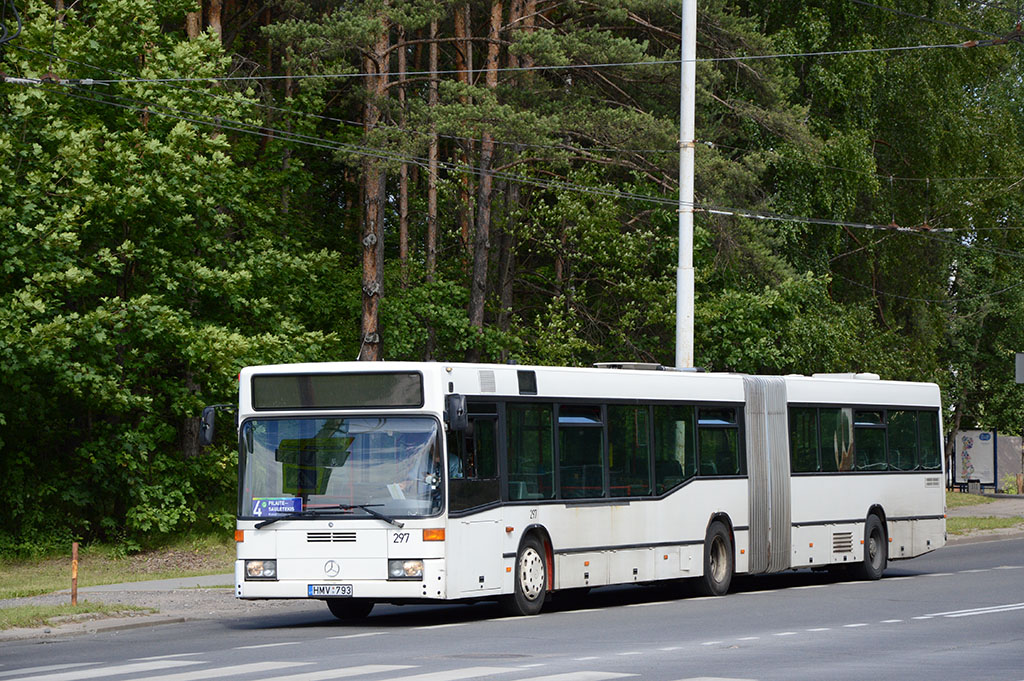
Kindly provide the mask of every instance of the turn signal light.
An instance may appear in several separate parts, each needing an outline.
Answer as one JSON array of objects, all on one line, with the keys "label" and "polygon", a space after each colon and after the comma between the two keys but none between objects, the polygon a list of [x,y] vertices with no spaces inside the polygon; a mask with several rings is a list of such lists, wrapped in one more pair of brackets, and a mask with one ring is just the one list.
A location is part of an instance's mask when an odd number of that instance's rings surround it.
[{"label": "turn signal light", "polygon": [[423,541],[445,541],[445,528],[427,528],[423,529],[422,538]]},{"label": "turn signal light", "polygon": [[234,534],[235,541],[239,543],[244,542],[244,531],[235,529]]}]

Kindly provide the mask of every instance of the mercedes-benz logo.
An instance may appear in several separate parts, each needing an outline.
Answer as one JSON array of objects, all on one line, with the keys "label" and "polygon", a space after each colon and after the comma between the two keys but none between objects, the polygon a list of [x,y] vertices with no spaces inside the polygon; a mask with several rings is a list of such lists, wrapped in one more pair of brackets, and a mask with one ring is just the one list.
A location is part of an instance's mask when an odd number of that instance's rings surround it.
[{"label": "mercedes-benz logo", "polygon": [[333,560],[328,560],[324,565],[324,570],[326,575],[332,578],[337,577],[340,572],[340,567],[338,563]]}]

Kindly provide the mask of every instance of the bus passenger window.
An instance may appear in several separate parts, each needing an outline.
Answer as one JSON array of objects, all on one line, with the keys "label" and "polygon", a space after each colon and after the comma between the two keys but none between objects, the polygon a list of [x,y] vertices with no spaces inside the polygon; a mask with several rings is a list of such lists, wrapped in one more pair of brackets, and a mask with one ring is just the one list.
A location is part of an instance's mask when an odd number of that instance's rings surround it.
[{"label": "bus passenger window", "polygon": [[914,470],[917,466],[917,411],[889,411],[888,416],[888,458],[890,468],[894,470]]},{"label": "bus passenger window", "polygon": [[791,468],[793,473],[806,472],[817,472],[818,465],[817,409],[813,408],[790,408],[789,413],[790,441],[791,453]]},{"label": "bus passenger window", "polygon": [[508,437],[507,467],[508,471],[508,496],[509,500],[549,499],[554,497],[553,443],[553,404],[509,404],[506,410]]},{"label": "bus passenger window", "polygon": [[696,448],[694,440],[694,407],[675,405],[668,406],[657,405],[653,408],[654,420],[654,460],[655,494],[663,494],[696,474]]},{"label": "bus passenger window", "polygon": [[855,425],[854,438],[856,469],[861,470],[887,470],[886,447],[886,434],[884,414],[881,410],[857,410],[854,414]]},{"label": "bus passenger window", "polygon": [[821,472],[828,472],[849,471],[853,469],[854,454],[853,443],[853,416],[852,409],[846,408],[821,408],[819,412],[821,452]]},{"label": "bus passenger window", "polygon": [[562,498],[592,498],[605,496],[604,482],[603,445],[604,430],[602,426],[600,405],[559,405],[559,484]]},{"label": "bus passenger window", "polygon": [[698,440],[700,468],[699,473],[704,476],[739,475],[745,473],[745,461],[740,455],[737,410],[733,407],[703,407],[698,410]]},{"label": "bus passenger window", "polygon": [[468,428],[462,432],[450,432],[448,439],[449,502],[452,511],[464,510],[500,501],[500,493],[496,467],[496,440],[495,435],[497,420],[496,414],[474,415],[471,408]]},{"label": "bus passenger window", "polygon": [[919,467],[925,470],[941,470],[942,467],[938,413],[933,411],[920,411],[918,415],[920,440]]},{"label": "bus passenger window", "polygon": [[649,408],[645,406],[608,406],[610,495],[614,497],[643,496],[651,494],[649,429]]}]

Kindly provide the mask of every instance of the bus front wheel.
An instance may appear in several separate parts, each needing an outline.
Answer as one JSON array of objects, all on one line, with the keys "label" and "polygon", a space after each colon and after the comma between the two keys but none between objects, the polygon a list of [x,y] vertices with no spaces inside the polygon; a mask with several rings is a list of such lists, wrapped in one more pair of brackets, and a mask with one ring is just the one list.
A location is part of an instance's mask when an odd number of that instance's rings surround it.
[{"label": "bus front wheel", "polygon": [[699,591],[705,596],[724,596],[729,590],[734,570],[734,560],[731,536],[725,524],[717,520],[709,525],[704,545],[704,570],[698,585]]},{"label": "bus front wheel", "polygon": [[373,600],[352,598],[334,598],[325,600],[332,615],[341,620],[353,620],[365,618],[371,611],[374,605]]},{"label": "bus front wheel", "polygon": [[537,615],[544,605],[548,584],[548,571],[543,544],[534,534],[523,541],[516,558],[514,593],[504,598],[503,605],[507,613],[515,615]]}]

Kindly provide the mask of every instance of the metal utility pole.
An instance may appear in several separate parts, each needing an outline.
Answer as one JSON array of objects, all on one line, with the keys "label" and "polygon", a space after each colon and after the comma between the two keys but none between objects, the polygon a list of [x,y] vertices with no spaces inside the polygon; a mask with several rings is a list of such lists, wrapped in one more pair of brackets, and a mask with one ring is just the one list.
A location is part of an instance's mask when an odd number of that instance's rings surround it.
[{"label": "metal utility pole", "polygon": [[696,4],[696,0],[682,0],[681,90],[680,105],[680,179],[678,216],[679,224],[679,234],[677,278],[676,325],[676,355],[675,364],[677,368],[692,368],[694,364],[694,294],[693,241],[695,126]]}]

